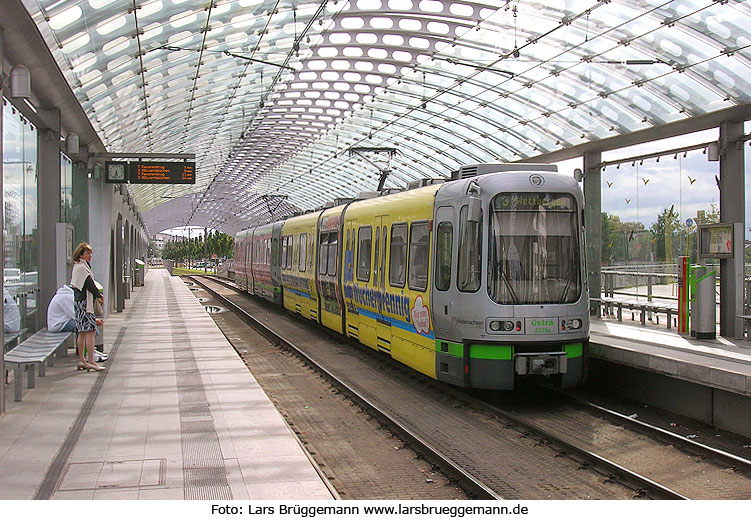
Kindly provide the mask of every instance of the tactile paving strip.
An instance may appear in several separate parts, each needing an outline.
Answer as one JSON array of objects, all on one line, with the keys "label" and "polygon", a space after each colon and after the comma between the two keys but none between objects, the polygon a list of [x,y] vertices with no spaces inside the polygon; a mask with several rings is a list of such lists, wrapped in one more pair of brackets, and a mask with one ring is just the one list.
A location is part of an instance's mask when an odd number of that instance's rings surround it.
[{"label": "tactile paving strip", "polygon": [[170,279],[165,277],[165,293],[169,315],[169,324],[173,340],[180,343],[174,347],[173,357],[175,365],[180,420],[183,466],[184,492],[185,500],[232,500],[232,493],[228,483],[226,470],[223,461],[218,437],[201,377],[196,363],[185,320]]}]

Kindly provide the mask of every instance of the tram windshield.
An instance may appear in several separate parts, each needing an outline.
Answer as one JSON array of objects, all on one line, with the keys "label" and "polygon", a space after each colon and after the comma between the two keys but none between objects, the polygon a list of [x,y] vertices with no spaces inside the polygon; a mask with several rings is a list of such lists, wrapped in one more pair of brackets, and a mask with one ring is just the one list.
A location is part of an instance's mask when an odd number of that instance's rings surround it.
[{"label": "tram windshield", "polygon": [[576,202],[572,195],[560,193],[501,193],[491,201],[488,278],[488,292],[493,301],[503,304],[543,304],[575,302],[581,295],[581,270],[578,216]]}]

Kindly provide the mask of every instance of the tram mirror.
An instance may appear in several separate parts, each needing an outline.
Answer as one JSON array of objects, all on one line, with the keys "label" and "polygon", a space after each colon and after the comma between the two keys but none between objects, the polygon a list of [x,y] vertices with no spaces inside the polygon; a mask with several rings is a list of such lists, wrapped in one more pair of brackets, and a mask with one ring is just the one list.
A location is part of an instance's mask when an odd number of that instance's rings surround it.
[{"label": "tram mirror", "polygon": [[576,168],[573,174],[576,181],[580,183],[583,179],[583,172],[580,168]]},{"label": "tram mirror", "polygon": [[470,222],[479,223],[482,219],[482,200],[477,196],[469,194],[468,199],[468,207],[467,220]]}]

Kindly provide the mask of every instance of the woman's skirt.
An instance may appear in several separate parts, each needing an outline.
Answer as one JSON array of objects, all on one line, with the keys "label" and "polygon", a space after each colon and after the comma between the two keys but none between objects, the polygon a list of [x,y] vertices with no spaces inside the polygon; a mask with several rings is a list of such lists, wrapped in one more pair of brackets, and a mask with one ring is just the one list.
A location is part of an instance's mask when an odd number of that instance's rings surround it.
[{"label": "woman's skirt", "polygon": [[96,325],[95,314],[86,312],[86,300],[84,300],[75,302],[75,315],[76,331],[81,332],[96,331]]}]

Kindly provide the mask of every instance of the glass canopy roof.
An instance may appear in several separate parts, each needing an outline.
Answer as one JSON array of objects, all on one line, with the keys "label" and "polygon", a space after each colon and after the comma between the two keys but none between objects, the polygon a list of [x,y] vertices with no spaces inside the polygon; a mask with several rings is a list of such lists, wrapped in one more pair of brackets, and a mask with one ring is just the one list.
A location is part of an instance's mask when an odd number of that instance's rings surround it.
[{"label": "glass canopy roof", "polygon": [[[23,0],[109,152],[196,153],[198,183],[194,186],[130,186],[151,232],[177,225],[206,225],[232,234],[241,228],[378,187],[380,169],[390,168],[385,187],[399,187],[415,179],[444,177],[464,163],[519,160],[751,102],[751,1],[682,0],[455,0],[201,0]],[[352,147],[377,149],[350,155]],[[392,156],[377,150],[396,150]]]}]

